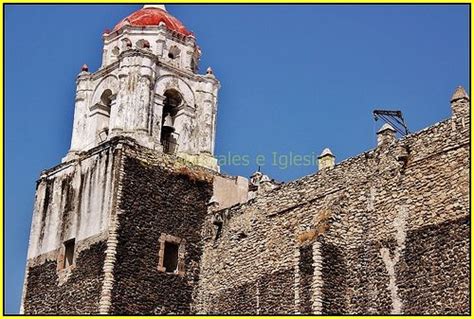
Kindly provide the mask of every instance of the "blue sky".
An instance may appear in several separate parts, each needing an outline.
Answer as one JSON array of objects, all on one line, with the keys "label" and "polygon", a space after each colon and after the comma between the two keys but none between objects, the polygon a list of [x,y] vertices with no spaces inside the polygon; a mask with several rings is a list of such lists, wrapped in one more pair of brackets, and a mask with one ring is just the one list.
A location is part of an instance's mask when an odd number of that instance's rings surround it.
[{"label": "blue sky", "polygon": [[[411,132],[418,130],[450,116],[449,98],[457,85],[469,88],[468,23],[469,14],[467,6],[314,5],[285,6],[245,5],[169,5],[168,10],[194,32],[203,53],[200,65],[203,72],[210,65],[223,86],[219,96],[216,155],[247,155],[251,165],[223,166],[222,170],[228,174],[248,176],[256,169],[255,156],[261,153],[267,160],[262,170],[277,180],[288,181],[317,171],[315,166],[291,166],[286,168],[272,163],[273,152],[283,161],[290,153],[304,155],[318,154],[328,146],[340,161],[374,147],[376,130],[382,123],[374,123],[371,113],[374,108],[402,109]],[[75,77],[85,62],[93,72],[100,66],[102,46],[101,33],[141,6],[107,5],[24,5],[6,6],[5,17],[5,242],[5,312],[18,313],[36,181],[41,170],[58,164],[69,148],[74,107]]]}]

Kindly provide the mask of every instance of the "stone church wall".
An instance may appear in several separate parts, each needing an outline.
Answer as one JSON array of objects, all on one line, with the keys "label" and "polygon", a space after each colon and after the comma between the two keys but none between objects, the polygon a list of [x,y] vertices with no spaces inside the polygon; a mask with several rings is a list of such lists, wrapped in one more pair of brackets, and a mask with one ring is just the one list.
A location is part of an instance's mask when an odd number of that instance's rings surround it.
[{"label": "stone church wall", "polygon": [[[64,163],[44,172],[38,183],[27,267],[22,308],[24,314],[137,314],[189,313],[193,311],[191,307],[199,274],[199,264],[202,253],[201,229],[207,214],[208,204],[213,195],[226,206],[246,200],[243,187],[248,180],[232,178],[192,164],[181,159],[139,146],[132,138],[116,138],[82,154],[78,159]],[[160,243],[162,235],[184,239],[183,275],[168,274],[159,271]],[[75,238],[74,265],[61,269],[64,259],[65,241]]]},{"label": "stone church wall", "polygon": [[[231,204],[242,200],[243,182],[139,146],[131,139],[116,139],[86,153],[82,159],[66,163],[45,172],[38,185],[32,231],[23,309],[26,314],[82,314],[99,313],[122,314],[297,314],[469,314],[469,237],[469,116],[460,114],[393,143],[386,142],[372,150],[311,175],[259,194],[251,200],[212,213],[208,205],[212,196]],[[161,245],[168,240],[179,242],[177,273],[164,273],[162,267],[164,253]],[[64,240],[77,238],[75,265],[67,271],[58,271]],[[217,214],[223,219],[222,228],[211,222]],[[236,192],[234,197],[221,197],[228,192]]]},{"label": "stone church wall", "polygon": [[76,269],[72,271],[70,277],[63,283],[59,284],[60,279],[58,277],[56,260],[48,260],[40,265],[32,267],[28,273],[28,278],[25,302],[23,307],[25,314],[45,315],[76,314],[98,314],[100,295],[102,286],[103,274],[102,270],[104,261],[105,241],[100,241],[93,244],[86,249],[80,252],[76,260]]},{"label": "stone church wall", "polygon": [[283,185],[244,204],[218,211],[224,220],[221,231],[208,220],[202,232],[205,240],[198,294],[195,300],[197,313],[222,314],[280,314],[293,313],[338,314],[469,314],[469,117],[453,117],[395,142],[382,144],[375,149],[340,163],[334,167]]},{"label": "stone church wall", "polygon": [[387,128],[379,132],[377,148],[335,165],[330,149],[325,150],[320,172],[283,185],[274,182],[259,172],[251,177],[250,193],[248,179],[221,175],[214,154],[219,83],[210,66],[202,76],[197,70],[201,53],[195,37],[160,5],[148,5],[121,21],[112,31],[103,32],[103,65],[93,73],[85,64],[78,75],[71,146],[62,164],[43,172],[38,182],[31,229],[21,311],[27,314],[115,314],[119,315],[204,314],[469,314],[470,297],[469,292],[470,233],[469,214],[469,99],[464,89],[459,86],[452,98],[453,117],[397,141]]},{"label": "stone church wall", "polygon": [[[199,278],[199,262],[202,254],[201,235],[201,228],[207,214],[207,204],[212,196],[213,184],[213,175],[206,170],[192,169],[185,166],[177,167],[175,162],[168,161],[166,156],[157,156],[151,152],[147,154],[128,147],[128,151],[124,151],[123,177],[121,183],[121,194],[119,204],[116,257],[110,314],[180,314],[192,312],[191,307],[195,286]],[[159,270],[159,259],[164,257],[160,249],[160,239],[166,236],[185,240],[183,247],[183,274],[166,273]]]}]

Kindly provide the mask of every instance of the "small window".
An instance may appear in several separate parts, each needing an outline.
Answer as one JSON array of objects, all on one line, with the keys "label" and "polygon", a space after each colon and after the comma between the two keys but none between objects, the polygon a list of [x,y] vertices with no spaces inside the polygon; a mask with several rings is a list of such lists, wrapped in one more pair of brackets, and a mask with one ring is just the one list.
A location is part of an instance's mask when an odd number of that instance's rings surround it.
[{"label": "small window", "polygon": [[136,47],[142,49],[148,49],[150,48],[150,44],[147,40],[141,39],[136,42]]},{"label": "small window", "polygon": [[127,38],[123,39],[122,40],[122,50],[127,50],[132,48],[132,42]]},{"label": "small window", "polygon": [[74,261],[75,241],[75,239],[73,239],[66,241],[64,244],[64,261],[63,268],[67,268],[73,265]]},{"label": "small window", "polygon": [[172,46],[169,51],[168,53],[168,57],[171,59],[175,59],[180,55],[180,51],[178,47],[176,46]]},{"label": "small window", "polygon": [[170,273],[174,273],[177,271],[178,263],[178,253],[179,247],[177,244],[169,242],[165,242],[165,244],[163,266],[165,268],[165,272]]},{"label": "small window", "polygon": [[112,53],[114,56],[118,56],[120,54],[120,50],[119,47],[115,46],[112,51]]},{"label": "small window", "polygon": [[99,132],[97,136],[97,141],[100,143],[102,143],[106,141],[108,136],[109,131],[107,127],[106,127],[100,131]]},{"label": "small window", "polygon": [[163,272],[169,274],[173,274],[183,276],[185,272],[184,260],[185,258],[185,240],[171,235],[162,234],[159,239],[159,246],[158,271]]}]

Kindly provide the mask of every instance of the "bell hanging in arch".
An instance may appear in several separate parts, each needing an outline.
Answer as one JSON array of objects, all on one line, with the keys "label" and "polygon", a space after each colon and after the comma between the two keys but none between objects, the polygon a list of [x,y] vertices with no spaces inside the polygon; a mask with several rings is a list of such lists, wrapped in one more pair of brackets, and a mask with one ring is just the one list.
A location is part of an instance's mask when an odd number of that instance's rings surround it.
[{"label": "bell hanging in arch", "polygon": [[173,125],[173,120],[170,114],[168,113],[165,118],[164,122],[163,123],[163,131],[169,132],[170,133],[175,131],[175,129]]}]

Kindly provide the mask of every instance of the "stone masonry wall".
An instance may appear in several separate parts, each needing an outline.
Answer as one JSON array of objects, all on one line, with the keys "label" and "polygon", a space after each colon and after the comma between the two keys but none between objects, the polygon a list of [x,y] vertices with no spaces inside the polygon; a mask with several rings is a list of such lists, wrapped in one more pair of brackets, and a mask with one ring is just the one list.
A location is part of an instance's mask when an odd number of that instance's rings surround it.
[{"label": "stone masonry wall", "polygon": [[[184,166],[177,166],[165,156],[157,156],[152,152],[147,153],[131,147],[126,147],[124,152],[123,179],[120,186],[121,192],[118,215],[117,246],[116,259],[113,274],[114,280],[112,292],[110,314],[185,314],[194,312],[191,308],[195,286],[199,278],[199,264],[202,253],[201,228],[207,213],[207,204],[212,195],[212,175],[206,170]],[[166,235],[184,240],[184,274],[165,273],[159,270],[160,248],[160,237]]]},{"label": "stone masonry wall", "polygon": [[99,241],[89,246],[89,248],[80,252],[76,260],[75,269],[70,273],[70,277],[64,282],[58,276],[56,260],[48,260],[29,269],[24,306],[23,305],[25,314],[43,315],[86,314],[98,314],[99,306],[98,308],[102,284],[103,275],[102,270],[106,245],[104,241]]},{"label": "stone masonry wall", "polygon": [[[217,212],[224,220],[220,234],[208,219],[202,232],[205,240],[198,294],[194,303],[198,313],[221,314],[257,313],[262,314],[322,313],[328,314],[469,314],[469,150],[469,116],[458,116],[436,124],[424,130],[339,163],[335,168],[322,170],[316,174],[285,184],[246,203]],[[271,291],[271,295],[266,295],[261,291]]]}]

